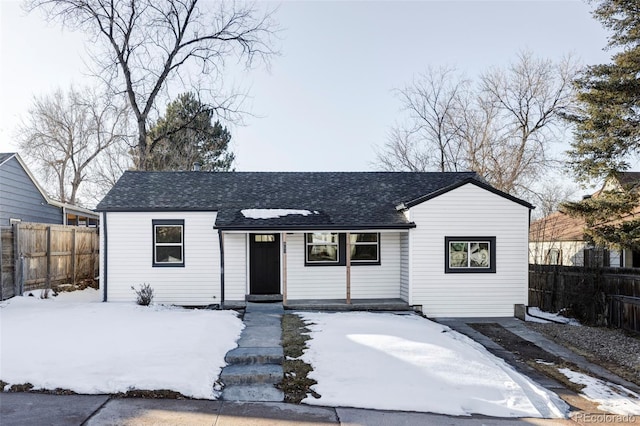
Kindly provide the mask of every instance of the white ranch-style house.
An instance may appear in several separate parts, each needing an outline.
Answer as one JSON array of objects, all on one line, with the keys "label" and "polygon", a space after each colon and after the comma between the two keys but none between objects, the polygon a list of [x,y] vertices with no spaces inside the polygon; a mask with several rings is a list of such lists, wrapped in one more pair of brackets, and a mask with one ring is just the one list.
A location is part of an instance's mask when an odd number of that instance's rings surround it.
[{"label": "white ranch-style house", "polygon": [[513,316],[515,308],[527,304],[528,278],[528,229],[531,204],[490,187],[473,172],[429,173],[387,172],[194,172],[126,172],[98,206],[101,217],[101,280],[105,301],[130,301],[136,299],[131,287],[147,283],[154,289],[155,302],[179,305],[237,307],[254,300],[282,300],[287,308],[315,306],[335,309],[365,306],[382,308],[413,307],[432,317],[468,316]]}]

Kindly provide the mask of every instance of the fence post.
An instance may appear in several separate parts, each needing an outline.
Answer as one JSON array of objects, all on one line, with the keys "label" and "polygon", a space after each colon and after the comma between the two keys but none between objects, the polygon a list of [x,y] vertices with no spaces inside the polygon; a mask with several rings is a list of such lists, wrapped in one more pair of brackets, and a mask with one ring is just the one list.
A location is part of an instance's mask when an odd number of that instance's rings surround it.
[{"label": "fence post", "polygon": [[72,228],[72,236],[71,259],[71,280],[73,285],[77,284],[76,283],[76,264],[77,260],[76,249],[76,228]]},{"label": "fence post", "polygon": [[16,296],[22,295],[21,286],[23,266],[22,257],[21,249],[19,241],[20,241],[20,231],[19,233],[20,225],[17,223],[12,224],[13,230],[14,268],[14,292]]},{"label": "fence post", "polygon": [[47,249],[46,258],[46,278],[45,289],[51,289],[51,227],[50,225],[46,227],[46,251]]}]

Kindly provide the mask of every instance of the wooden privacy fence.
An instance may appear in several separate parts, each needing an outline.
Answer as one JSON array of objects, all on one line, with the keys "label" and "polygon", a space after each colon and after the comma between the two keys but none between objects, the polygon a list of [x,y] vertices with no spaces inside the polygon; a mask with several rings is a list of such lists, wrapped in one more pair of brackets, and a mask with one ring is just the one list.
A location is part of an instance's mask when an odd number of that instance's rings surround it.
[{"label": "wooden privacy fence", "polygon": [[99,259],[99,241],[97,228],[28,223],[18,223],[9,228],[2,228],[2,278],[0,298],[3,300],[26,291],[55,287],[60,284],[75,284],[79,281],[93,279],[98,275]]},{"label": "wooden privacy fence", "polygon": [[586,324],[617,327],[640,333],[640,270],[625,268],[591,268],[567,266],[545,265],[529,265],[529,306],[534,306],[549,312],[558,312],[566,308],[575,316]]}]

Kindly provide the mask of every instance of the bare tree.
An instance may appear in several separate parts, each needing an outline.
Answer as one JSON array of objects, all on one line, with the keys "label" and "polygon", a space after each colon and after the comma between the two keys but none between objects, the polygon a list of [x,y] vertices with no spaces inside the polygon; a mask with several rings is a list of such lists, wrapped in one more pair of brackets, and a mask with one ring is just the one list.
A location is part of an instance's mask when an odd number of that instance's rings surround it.
[{"label": "bare tree", "polygon": [[458,166],[460,149],[457,143],[458,123],[455,118],[459,115],[460,99],[467,87],[467,81],[458,75],[454,68],[444,67],[440,68],[430,68],[418,77],[409,85],[397,91],[403,109],[408,115],[408,125],[392,129],[387,143],[378,154],[379,161],[382,167],[388,170],[398,170],[423,171],[434,168],[443,171],[455,170]]},{"label": "bare tree", "polygon": [[59,90],[50,95],[34,98],[33,105],[29,111],[28,117],[19,128],[20,148],[30,162],[35,163],[39,173],[43,175],[45,182],[53,182],[51,188],[55,198],[62,202],[73,204],[78,203],[79,189],[87,179],[87,173],[95,163],[100,154],[118,144],[125,144],[128,138],[127,127],[129,116],[126,106],[116,105],[110,98],[88,89],[78,90],[71,88],[66,94]]},{"label": "bare tree", "polygon": [[403,109],[409,112],[407,125],[394,128],[384,148],[378,152],[378,165],[386,170],[474,170],[494,186],[506,192],[521,195],[531,192],[541,174],[555,163],[549,154],[549,148],[554,141],[555,130],[563,125],[560,114],[571,107],[574,97],[571,81],[578,69],[570,57],[556,64],[549,60],[535,59],[531,53],[523,52],[507,69],[494,69],[482,74],[476,87],[454,70],[447,68],[437,70],[429,69],[427,73],[400,92]]},{"label": "bare tree", "polygon": [[554,128],[564,124],[560,115],[570,109],[575,99],[572,82],[577,72],[577,65],[570,55],[558,63],[545,59],[534,58],[532,52],[521,52],[507,70],[497,69],[490,70],[481,76],[481,91],[485,102],[498,110],[502,137],[498,147],[499,169],[492,176],[498,187],[507,192],[516,193],[528,190],[531,182],[537,178],[546,167],[553,163],[549,157],[549,148],[555,138]]},{"label": "bare tree", "polygon": [[[234,55],[249,68],[257,60],[267,60],[274,52],[271,41],[275,30],[271,12],[260,13],[256,6],[219,1],[201,2],[197,0],[28,0],[27,10],[41,8],[45,10],[49,19],[61,21],[67,28],[83,30],[93,36],[98,48],[91,56],[96,66],[95,72],[113,92],[125,94],[136,120],[138,136],[135,157],[137,169],[146,169],[146,158],[153,142],[148,139],[148,129],[155,113],[156,103],[169,83],[181,86],[180,91],[219,91],[225,59]],[[222,114],[233,115],[239,113],[239,94],[224,95],[210,94],[210,107]]]}]

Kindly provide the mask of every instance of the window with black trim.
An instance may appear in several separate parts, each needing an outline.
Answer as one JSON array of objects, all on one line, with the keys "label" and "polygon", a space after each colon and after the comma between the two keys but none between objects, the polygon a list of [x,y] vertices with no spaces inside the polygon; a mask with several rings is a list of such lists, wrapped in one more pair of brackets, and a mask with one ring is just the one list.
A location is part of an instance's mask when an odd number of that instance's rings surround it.
[{"label": "window with black trim", "polygon": [[[305,266],[345,266],[347,249],[346,246],[346,233],[339,233],[318,232],[305,234]],[[350,254],[351,264],[355,266],[362,265],[380,265],[380,233],[350,233]]]},{"label": "window with black trim", "polygon": [[445,237],[445,273],[495,273],[496,269],[495,260],[495,237]]},{"label": "window with black trim", "polygon": [[305,261],[310,264],[314,263],[321,264],[338,264],[340,260],[340,252],[339,237],[337,233],[308,233],[306,236],[306,256]]},{"label": "window with black trim", "polygon": [[183,267],[185,263],[184,260],[184,220],[152,220],[153,230],[153,266],[168,267]]},{"label": "window with black trim", "polygon": [[379,233],[350,233],[350,258],[352,263],[370,263],[379,264],[380,260],[379,253]]}]

